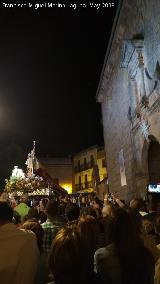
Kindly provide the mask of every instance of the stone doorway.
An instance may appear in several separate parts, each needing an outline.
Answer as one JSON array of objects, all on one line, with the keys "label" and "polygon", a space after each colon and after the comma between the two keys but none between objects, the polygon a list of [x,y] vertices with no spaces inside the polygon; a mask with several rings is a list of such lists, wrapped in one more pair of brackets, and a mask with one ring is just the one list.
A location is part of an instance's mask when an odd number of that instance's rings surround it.
[{"label": "stone doorway", "polygon": [[155,140],[151,140],[150,145],[148,151],[148,167],[149,179],[149,183],[156,184],[156,183],[160,183],[160,144]]}]

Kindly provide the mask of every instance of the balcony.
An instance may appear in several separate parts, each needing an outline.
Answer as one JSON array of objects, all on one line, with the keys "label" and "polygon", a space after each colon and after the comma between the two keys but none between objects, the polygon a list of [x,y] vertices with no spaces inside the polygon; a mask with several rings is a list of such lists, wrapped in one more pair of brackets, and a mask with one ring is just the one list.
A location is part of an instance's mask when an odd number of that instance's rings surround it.
[{"label": "balcony", "polygon": [[89,182],[79,184],[75,184],[75,191],[85,190],[86,189],[93,188],[92,181],[87,181]]},{"label": "balcony", "polygon": [[76,173],[80,172],[93,168],[94,164],[93,162],[88,162],[84,164],[82,164],[79,166],[75,166],[74,169],[75,174]]}]

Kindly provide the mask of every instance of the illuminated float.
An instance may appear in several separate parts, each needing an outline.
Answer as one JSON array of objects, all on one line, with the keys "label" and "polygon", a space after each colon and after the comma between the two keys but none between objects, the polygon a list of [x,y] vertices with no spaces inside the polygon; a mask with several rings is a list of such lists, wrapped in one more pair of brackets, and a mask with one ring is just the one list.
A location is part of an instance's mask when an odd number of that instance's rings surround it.
[{"label": "illuminated float", "polygon": [[27,170],[25,174],[22,169],[18,168],[18,166],[15,166],[9,179],[6,179],[5,191],[9,193],[9,194],[13,194],[13,193],[19,196],[25,193],[32,196],[39,195],[51,195],[55,194],[60,195],[66,195],[67,193],[68,192],[58,185],[54,183],[53,182],[52,178],[43,169],[39,168],[38,167],[38,161],[35,155],[35,140],[34,142],[32,151],[28,154],[28,157],[26,162]]}]

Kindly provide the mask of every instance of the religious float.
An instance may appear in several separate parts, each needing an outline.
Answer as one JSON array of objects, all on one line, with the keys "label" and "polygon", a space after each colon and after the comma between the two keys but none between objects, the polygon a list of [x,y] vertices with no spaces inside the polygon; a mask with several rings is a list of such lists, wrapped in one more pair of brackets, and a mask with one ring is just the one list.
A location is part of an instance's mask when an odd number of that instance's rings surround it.
[{"label": "religious float", "polygon": [[24,193],[26,193],[30,196],[41,195],[66,195],[67,191],[65,190],[57,184],[54,183],[52,179],[46,171],[38,166],[38,161],[35,155],[35,140],[34,142],[32,151],[28,154],[28,157],[26,163],[27,168],[26,172],[25,172],[17,166],[15,166],[9,179],[6,179],[5,191],[9,193],[9,195],[15,194],[14,195],[20,196]]}]

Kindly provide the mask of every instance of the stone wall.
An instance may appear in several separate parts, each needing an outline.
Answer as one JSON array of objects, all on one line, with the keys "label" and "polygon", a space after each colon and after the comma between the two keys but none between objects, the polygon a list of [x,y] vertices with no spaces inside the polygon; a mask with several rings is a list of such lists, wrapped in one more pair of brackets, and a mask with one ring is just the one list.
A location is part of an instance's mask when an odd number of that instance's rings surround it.
[{"label": "stone wall", "polygon": [[[148,174],[147,157],[150,141],[150,137],[153,136],[160,142],[160,64],[160,0],[124,0],[123,3],[111,46],[100,81],[97,96],[98,101],[102,103],[102,115],[103,119],[104,135],[110,191],[115,193],[123,199],[129,199],[135,196],[144,196],[146,192],[146,186],[148,182]],[[126,179],[126,185],[121,186],[120,167],[118,157],[118,153],[123,149]]]}]

